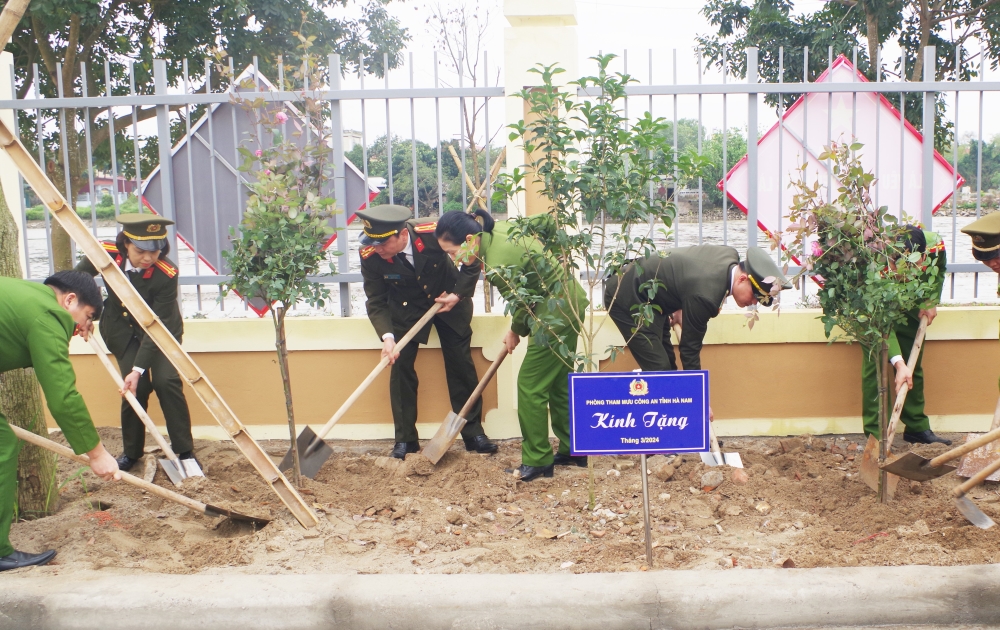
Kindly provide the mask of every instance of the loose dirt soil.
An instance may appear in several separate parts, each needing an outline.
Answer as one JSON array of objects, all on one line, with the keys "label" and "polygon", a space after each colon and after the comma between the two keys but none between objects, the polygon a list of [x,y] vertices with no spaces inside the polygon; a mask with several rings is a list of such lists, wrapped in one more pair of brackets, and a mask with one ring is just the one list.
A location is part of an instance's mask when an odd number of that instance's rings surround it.
[{"label": "loose dirt soil", "polygon": [[[503,470],[520,462],[520,442],[508,441],[494,457],[452,449],[436,467],[420,455],[410,455],[404,465],[385,457],[389,444],[342,442],[315,480],[304,479],[303,497],[320,513],[320,527],[305,531],[295,522],[231,442],[198,442],[195,450],[209,477],[185,482],[183,492],[202,501],[275,520],[260,530],[224,519],[209,519],[123,484],[102,483],[73,464],[60,463],[61,506],[56,516],[13,524],[12,539],[17,548],[34,552],[54,546],[60,553],[51,566],[18,570],[39,575],[96,569],[118,572],[217,573],[411,573],[602,572],[646,570],[639,457],[595,457],[596,509],[587,510],[588,480],[586,468],[557,468],[555,477],[521,484]],[[726,439],[723,451],[742,453],[747,479],[742,484],[732,478],[735,469],[720,466],[725,481],[711,492],[702,487],[706,468],[694,454],[674,459],[675,471],[668,481],[649,475],[655,569],[798,567],[919,564],[940,565],[990,563],[1000,556],[1000,527],[985,531],[970,526],[955,509],[948,492],[959,480],[953,474],[919,485],[902,479],[893,502],[883,506],[858,478],[860,436]],[[1000,521],[1000,496],[993,485],[975,490],[971,496],[985,512]],[[112,453],[121,450],[117,430],[100,430]],[[665,477],[667,457],[650,458],[649,466]],[[286,452],[282,442],[263,444],[276,460]],[[946,449],[936,444],[915,449],[928,457]],[[171,487],[161,470],[155,482]],[[908,448],[897,440],[897,453]]]}]

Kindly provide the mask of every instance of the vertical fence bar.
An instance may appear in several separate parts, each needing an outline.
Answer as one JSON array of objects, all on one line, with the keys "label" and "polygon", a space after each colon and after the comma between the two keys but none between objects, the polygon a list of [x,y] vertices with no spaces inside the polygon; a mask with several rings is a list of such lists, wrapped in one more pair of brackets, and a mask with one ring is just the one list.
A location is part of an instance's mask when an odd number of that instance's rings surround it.
[{"label": "vertical fence bar", "polygon": [[[176,222],[175,196],[172,157],[171,152],[172,145],[170,133],[169,106],[165,105],[156,105],[156,115],[160,169],[161,195],[161,206],[159,210],[162,216]],[[168,82],[166,60],[156,59],[153,64],[154,72],[154,87],[156,95],[161,96],[168,94]],[[168,242],[172,251],[177,251],[176,234],[175,224],[167,227]]]},{"label": "vertical fence bar", "polygon": [[[108,114],[109,136],[109,148],[113,182],[113,200],[116,220],[120,213],[119,192],[119,181],[117,164],[116,145],[116,137],[115,120],[113,108],[110,104],[107,109]],[[105,95],[110,98],[112,95],[111,85],[110,64],[109,60],[105,60],[104,64],[105,76]]]},{"label": "vertical fence bar", "polygon": [[[361,116],[362,153],[363,157],[363,173],[365,181],[366,193],[363,208],[367,210],[370,196],[368,193],[369,188],[369,166],[367,138],[366,111],[365,98],[360,98]],[[365,58],[362,53],[359,57],[358,74],[359,72],[360,89],[364,91],[365,62]]]},{"label": "vertical fence bar", "polygon": [[[339,274],[346,274],[350,268],[347,224],[349,219],[348,215],[346,187],[346,168],[344,155],[343,128],[341,102],[339,97],[330,100],[331,118],[331,133],[334,173],[334,194],[336,206],[336,212],[334,216],[334,228],[337,234],[339,255],[337,265]],[[341,79],[342,75],[341,60],[339,54],[329,54],[328,59],[330,89],[335,92],[342,89]],[[340,282],[339,287],[340,316],[349,317],[352,313],[352,308],[349,282]]]},{"label": "vertical fence bar", "polygon": [[[413,208],[414,218],[419,218],[419,196],[416,141],[415,130],[415,103],[412,97],[409,99],[410,111],[411,135],[411,154],[412,168],[413,190]],[[414,89],[414,78],[413,53],[409,52],[409,86],[411,90]]]},{"label": "vertical fence bar", "polygon": [[[653,52],[651,48],[648,51],[648,85],[653,86]],[[654,202],[656,190],[654,181],[650,181],[649,190],[649,201],[651,208]],[[649,229],[647,238],[652,239],[655,227],[655,219],[651,212],[649,223]],[[651,93],[648,97],[648,109],[651,118],[656,119],[653,115],[653,97]],[[653,158],[653,151],[649,151],[649,157]]]},{"label": "vertical fence bar", "polygon": [[[241,162],[238,151],[240,143],[236,114],[236,107],[230,107],[233,139],[233,167],[238,169],[238,166]],[[234,173],[235,177],[236,194],[235,199],[237,215],[242,220],[244,209],[242,202],[242,193],[241,176],[238,170]],[[231,80],[230,90],[235,94],[238,93],[239,88],[235,71],[234,61],[231,55],[228,59],[228,64]],[[309,132],[308,118],[305,125],[307,136]],[[243,303],[246,304],[245,298]]]},{"label": "vertical fence bar", "polygon": [[[876,105],[875,120],[875,189],[874,193],[875,207],[881,207],[879,202],[881,185],[880,172],[880,146],[881,134],[880,123],[881,103],[882,99],[881,92],[872,95]],[[882,78],[881,67],[881,45],[876,49],[875,70],[875,79],[876,83],[880,83]]]},{"label": "vertical fence bar", "polygon": [[[84,111],[85,139],[85,144],[87,152],[89,197],[92,223],[91,230],[95,238],[97,238],[97,215],[96,194],[94,172],[90,109],[88,106]],[[80,61],[82,95],[85,99],[88,95],[87,76],[86,63]]]},{"label": "vertical fence bar", "polygon": [[[72,190],[68,144],[69,144],[69,133],[65,107],[60,107],[59,112],[59,130],[63,163],[65,198],[76,213],[77,207],[76,196]],[[57,64],[57,93],[60,99],[65,97],[62,62]],[[70,238],[71,261],[76,262],[76,242]],[[75,133],[75,121],[71,121],[74,127],[73,128]]]},{"label": "vertical fence bar", "polygon": [[[207,122],[209,133],[210,173],[212,188],[212,201],[214,232],[216,255],[216,273],[224,272],[221,255],[223,236],[220,232],[218,192],[216,165],[218,158],[215,148],[214,139],[214,114],[217,106],[210,104],[206,110]],[[211,60],[205,59],[205,91],[207,95],[211,90]]]},{"label": "vertical fence bar", "polygon": [[[976,219],[978,220],[981,216],[982,184],[983,127],[984,91],[979,91],[979,111],[977,143],[978,149],[977,157],[976,196]],[[980,63],[979,75],[981,83],[984,79],[985,69],[985,56],[982,44],[979,51]],[[979,273],[974,274],[974,297],[978,297],[978,287]]]},{"label": "vertical fence bar", "polygon": [[[21,199],[21,222],[24,259],[23,273],[25,279],[31,279],[30,258],[27,225],[27,205],[25,201],[25,180],[19,170],[18,175],[18,193]],[[11,131],[16,139],[20,140],[19,127],[19,120],[21,112],[18,110],[13,110],[14,124]],[[16,86],[16,78],[13,72],[10,75],[10,87],[12,98],[16,98],[17,93]]]},{"label": "vertical fence bar", "polygon": [[[783,225],[783,214],[784,210],[783,201],[783,189],[782,185],[783,171],[783,157],[784,135],[783,121],[784,113],[784,95],[779,93],[777,110],[778,116],[778,177],[777,184],[778,206],[778,234],[782,233]],[[778,54],[779,62],[778,83],[783,85],[783,75],[784,71],[783,58],[783,46],[780,46]],[[779,249],[779,259],[781,253]]]},{"label": "vertical fence bar", "polygon": [[[827,112],[828,118],[826,147],[832,146],[832,110],[833,106],[832,99],[833,93],[827,93]],[[827,169],[827,202],[832,203],[833,184],[832,179],[832,159],[826,159]],[[832,80],[833,49],[832,46],[828,46],[828,64],[827,71],[828,75]]]},{"label": "vertical fence bar", "polygon": [[[46,204],[42,203],[44,221],[45,225],[45,237],[48,255],[49,276],[54,272],[54,262],[51,237],[51,219],[49,210]],[[42,110],[40,107],[36,109],[36,130],[39,164],[42,169],[46,170],[43,127],[42,120]],[[40,102],[40,77],[37,63],[33,63],[35,100]],[[27,251],[27,239],[24,245]]]},{"label": "vertical fence bar", "polygon": [[[437,167],[437,188],[438,210],[439,214],[443,214],[445,210],[445,202],[443,197],[442,148],[442,144],[440,118],[440,104],[439,99],[436,95],[434,99],[435,109],[436,149]],[[436,89],[439,88],[439,68],[438,53],[436,50],[433,57],[434,69],[434,85]]]},{"label": "vertical fence bar", "polygon": [[[390,111],[390,101],[387,97],[385,101],[386,123],[386,143],[387,165],[387,184],[390,204],[394,204],[394,193],[392,153],[392,141]],[[388,57],[387,53],[383,53],[383,61],[384,83],[385,89],[389,90],[389,78]]]},{"label": "vertical fence bar", "polygon": [[[679,154],[678,147],[678,94],[673,94],[673,158],[674,162],[673,179],[673,199],[676,207],[676,201],[678,200],[680,191],[679,178],[679,170],[677,164]],[[677,74],[677,52],[675,47],[672,52],[672,62],[673,84],[678,85]],[[675,227],[674,232],[675,242],[675,246],[680,246],[680,237],[679,220],[675,216]]]},{"label": "vertical fence bar", "polygon": [[[904,192],[905,190],[905,144],[906,130],[905,125],[906,93],[901,91],[900,94],[900,116],[901,120],[899,148],[900,153],[899,180],[899,214],[901,221],[906,214]],[[900,78],[901,82],[906,82],[905,67],[905,52],[901,51],[900,56]]]},{"label": "vertical fence bar", "polygon": [[[698,181],[698,245],[703,244],[703,225],[704,221],[703,214],[703,178],[699,176]],[[700,158],[702,154],[703,146],[702,130],[703,128],[703,96],[699,91],[698,98],[698,120],[696,134],[697,152]],[[703,63],[702,50],[699,48],[695,50],[698,57],[698,85],[702,85]]]},{"label": "vertical fence bar", "polygon": [[[959,145],[959,91],[955,90],[954,105],[955,116],[953,142],[953,164],[952,187],[952,221],[951,258],[953,263],[957,262],[956,256],[957,226],[957,203],[958,193],[957,188]],[[955,71],[956,82],[961,79],[961,45],[956,46]],[[955,299],[955,272],[950,274],[950,298]]]},{"label": "vertical fence bar", "polygon": [[[460,184],[462,188],[462,204],[463,210],[468,208],[468,187],[466,181],[467,168],[466,159],[466,109],[464,96],[459,96],[459,103],[460,133],[460,171]],[[459,88],[464,88],[464,58],[460,55],[457,66]]]},{"label": "vertical fence bar", "polygon": [[[142,196],[142,181],[138,127],[138,106],[132,106],[132,123],[136,190],[138,213],[144,212],[144,206]],[[136,89],[134,61],[129,61],[129,70],[130,95],[136,95]]]},{"label": "vertical fence bar", "polygon": [[[936,93],[926,90],[923,94],[923,133],[922,154],[921,221],[929,229],[933,229],[933,172]],[[924,48],[923,82],[929,83],[934,81],[936,73],[936,49],[933,45]]]},{"label": "vertical fence bar", "polygon": [[[748,93],[748,135],[747,139],[748,179],[747,246],[752,247],[757,246],[758,189],[758,108],[757,93]],[[746,48],[746,69],[747,83],[751,85],[756,84],[758,80],[758,49],[754,47]]]},{"label": "vertical fence bar", "polygon": [[[722,93],[722,117],[723,125],[722,148],[722,210],[723,232],[723,244],[728,246],[728,134],[728,116],[727,93]],[[727,59],[727,52],[723,48],[722,65],[722,81],[725,86],[728,80]]]},{"label": "vertical fence bar", "polygon": [[[484,135],[485,153],[486,157],[485,162],[486,173],[485,176],[484,193],[486,197],[487,212],[492,214],[491,190],[492,156],[491,155],[491,144],[489,118],[489,97],[484,97],[484,119],[485,131]],[[484,78],[484,86],[489,87],[488,55],[485,50],[483,56]],[[487,303],[493,300],[491,294]],[[491,292],[489,288],[486,289]]]},{"label": "vertical fence bar", "polygon": [[[808,163],[809,147],[808,121],[810,93],[808,90],[809,76],[809,47],[804,45],[803,52],[803,76],[802,81],[804,90],[803,97],[803,111],[802,148],[803,152],[802,163]],[[807,297],[806,282],[804,279],[801,284],[801,298],[804,303]],[[807,249],[806,239],[803,239],[801,255],[804,261]]]},{"label": "vertical fence bar", "polygon": [[[857,91],[852,91],[852,131],[851,144],[855,143],[857,138]],[[858,47],[854,45],[853,52],[851,82],[855,83],[857,79],[858,66],[857,65]],[[852,152],[853,156],[856,152]]]},{"label": "vertical fence bar", "polygon": [[[196,203],[194,192],[193,159],[192,155],[194,148],[190,123],[191,112],[190,103],[185,102],[184,112],[187,164],[188,193],[190,204],[190,208],[193,250],[194,256],[195,275],[200,277],[200,252],[197,220],[195,212]],[[188,58],[182,60],[182,69],[183,89],[185,95],[191,95],[189,76]],[[197,309],[200,313],[202,309],[201,284],[195,284]],[[214,155],[209,157],[214,161]],[[179,253],[177,257],[179,265]]]}]

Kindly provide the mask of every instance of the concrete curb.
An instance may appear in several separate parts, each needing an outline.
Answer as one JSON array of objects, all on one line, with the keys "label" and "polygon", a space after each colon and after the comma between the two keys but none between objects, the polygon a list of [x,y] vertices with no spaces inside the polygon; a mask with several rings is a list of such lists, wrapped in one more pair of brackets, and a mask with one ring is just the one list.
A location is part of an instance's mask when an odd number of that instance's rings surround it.
[{"label": "concrete curb", "polygon": [[621,628],[750,628],[897,625],[1000,625],[1000,565],[951,567],[922,566],[786,570],[681,571],[601,574],[349,575],[111,575],[93,572],[47,577],[0,576],[0,628],[190,629],[289,629],[480,628],[501,629],[562,628],[611,630]]}]

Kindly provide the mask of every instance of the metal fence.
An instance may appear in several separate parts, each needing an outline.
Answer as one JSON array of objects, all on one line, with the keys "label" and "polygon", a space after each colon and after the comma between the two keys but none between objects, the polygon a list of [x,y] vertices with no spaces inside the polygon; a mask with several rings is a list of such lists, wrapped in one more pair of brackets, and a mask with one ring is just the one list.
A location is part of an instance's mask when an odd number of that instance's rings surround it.
[{"label": "metal fence", "polygon": [[[343,212],[333,219],[337,235],[329,257],[340,273],[316,279],[336,286],[333,303],[322,312],[346,316],[363,307],[356,234],[347,228],[350,217],[374,194],[369,171],[371,142],[381,133],[387,172],[384,195],[394,201],[407,174],[411,182],[414,216],[425,214],[418,187],[436,190],[437,212],[443,208],[447,191],[443,172],[451,159],[444,140],[454,140],[462,206],[476,202],[477,193],[468,179],[467,150],[477,149],[490,159],[506,124],[494,109],[503,105],[504,87],[466,86],[467,77],[457,74],[451,86],[443,84],[435,53],[432,86],[417,86],[412,53],[403,68],[373,84],[373,77],[330,72],[328,85],[280,89],[254,64],[238,76],[254,80],[250,89],[233,82],[214,91],[192,87],[185,60],[180,84],[168,86],[166,61],[155,61],[152,86],[137,86],[130,66],[128,93],[112,95],[110,66],[104,64],[104,94],[83,94],[70,96],[60,83],[57,98],[40,98],[38,67],[33,68],[34,88],[25,98],[0,102],[0,109],[12,109],[34,122],[33,140],[41,164],[70,162],[70,134],[79,134],[85,149],[87,192],[80,205],[88,205],[93,233],[101,239],[113,238],[117,228],[99,220],[97,190],[108,178],[115,215],[123,210],[122,172],[133,173],[136,188],[147,193],[137,210],[152,209],[179,223],[170,233],[175,261],[180,264],[185,315],[217,317],[247,314],[247,304],[218,298],[217,284],[226,278],[222,254],[229,231],[241,217],[246,180],[236,167],[243,123],[231,101],[234,90],[251,99],[258,95],[295,113],[305,91],[329,103],[328,129],[335,172],[332,188]],[[656,237],[662,247],[707,243],[729,244],[742,249],[783,228],[783,210],[790,202],[790,170],[804,161],[829,196],[836,186],[828,165],[816,157],[833,141],[868,135],[874,139],[865,146],[879,182],[874,194],[895,213],[908,213],[944,237],[949,249],[947,301],[994,301],[991,272],[988,290],[980,290],[980,274],[988,270],[973,260],[959,228],[997,205],[982,189],[984,118],[1000,92],[1000,82],[983,80],[988,61],[980,51],[976,62],[979,81],[935,81],[934,49],[927,50],[923,82],[887,81],[881,72],[871,83],[855,72],[857,53],[849,60],[828,54],[827,70],[820,77],[784,77],[783,65],[777,83],[759,83],[757,49],[746,50],[747,80],[737,82],[723,74],[719,83],[703,83],[703,62],[699,57],[696,82],[679,83],[676,49],[670,57],[673,82],[654,83],[654,51],[648,51],[648,81],[627,87],[626,113],[634,119],[647,111],[672,121],[672,147],[679,150],[679,125],[685,117],[696,121],[696,151],[702,152],[705,140],[704,107],[721,115],[722,165],[729,165],[730,112],[746,122],[747,156],[721,180],[721,209],[710,208],[704,194],[716,181],[699,181],[696,188],[678,192],[683,211],[671,231]],[[52,270],[51,221],[44,207],[41,219],[31,220],[25,210],[26,276],[38,279]],[[951,156],[935,155],[933,133],[921,137],[904,122],[905,95],[919,95],[923,103],[923,129],[934,128],[935,115],[946,116],[954,134]],[[959,137],[971,131],[978,150],[974,211],[960,217]],[[115,133],[109,139],[110,168],[103,174],[96,171],[92,135],[111,115],[124,122],[132,150],[116,147]],[[359,121],[362,160],[353,166],[345,160],[345,120]],[[409,141],[409,173],[393,172],[394,142]],[[420,137],[435,151],[431,174],[420,173],[417,154]],[[141,151],[153,138],[159,145],[155,170],[143,174]],[[978,101],[978,114],[971,124],[959,116],[965,98]],[[774,109],[761,102],[768,95],[796,97],[796,103]],[[469,121],[484,130],[477,147],[469,146]],[[171,124],[183,124],[182,142],[171,141]],[[75,197],[68,171],[61,182],[69,199]],[[286,67],[272,69],[279,87],[285,84]],[[616,63],[627,73],[630,63],[627,51]],[[935,106],[940,94],[949,100],[944,114]],[[772,129],[761,134],[761,122],[774,116]],[[343,68],[340,57],[331,55],[328,68]],[[204,75],[209,80],[217,70],[206,60]],[[809,304],[809,284],[801,288],[801,302]],[[518,155],[508,155],[508,166],[520,164]],[[485,202],[489,204],[489,177],[485,177]],[[788,51],[808,59],[810,50]],[[83,78],[94,70],[81,65]],[[150,107],[156,116],[141,120]],[[230,77],[238,75],[230,60]],[[581,90],[580,98],[595,97]]]}]

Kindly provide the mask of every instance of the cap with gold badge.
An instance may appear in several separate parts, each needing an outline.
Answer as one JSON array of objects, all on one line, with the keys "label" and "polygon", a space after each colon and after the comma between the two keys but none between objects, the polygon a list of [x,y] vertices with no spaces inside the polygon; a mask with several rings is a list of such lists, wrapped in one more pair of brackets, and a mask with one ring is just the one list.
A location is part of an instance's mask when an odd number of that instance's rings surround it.
[{"label": "cap with gold badge", "polygon": [[771,305],[773,297],[771,292],[776,283],[783,290],[792,288],[792,286],[773,259],[762,249],[758,247],[749,247],[746,256],[745,267],[752,286],[754,295],[760,304],[767,306]]},{"label": "cap with gold badge", "polygon": [[976,260],[985,262],[1000,257],[1000,213],[992,213],[981,218],[961,229],[962,232],[971,236],[973,255]]},{"label": "cap with gold badge", "polygon": [[164,249],[167,245],[167,226],[173,225],[174,221],[152,214],[131,213],[119,215],[117,221],[123,225],[123,232],[136,247],[145,251],[156,251]]},{"label": "cap with gold badge", "polygon": [[359,239],[362,245],[379,245],[389,238],[400,233],[404,228],[405,222],[412,217],[412,210],[403,206],[385,204],[372,207],[356,213],[363,223],[363,232]]}]

